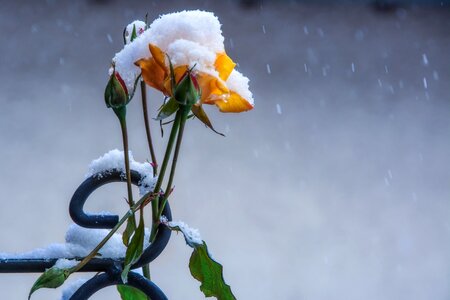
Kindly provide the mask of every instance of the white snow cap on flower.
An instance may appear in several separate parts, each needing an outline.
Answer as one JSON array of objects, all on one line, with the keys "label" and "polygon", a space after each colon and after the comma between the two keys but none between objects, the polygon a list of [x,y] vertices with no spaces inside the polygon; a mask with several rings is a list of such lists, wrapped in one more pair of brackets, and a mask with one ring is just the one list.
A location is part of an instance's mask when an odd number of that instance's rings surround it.
[{"label": "white snow cap on flower", "polygon": [[[106,153],[98,159],[92,161],[89,166],[89,170],[85,177],[89,177],[95,174],[100,177],[104,174],[109,172],[113,170],[117,170],[121,172],[123,177],[125,178],[125,173],[124,152],[117,149],[113,149]],[[133,155],[129,151],[130,169],[136,171],[140,174],[142,178],[140,182],[140,192],[141,196],[145,195],[148,192],[153,189],[157,179],[153,175],[153,169],[150,163],[140,163],[134,160]]]},{"label": "white snow cap on flower", "polygon": [[[201,71],[212,75],[218,77],[218,73],[215,69],[214,65],[217,53],[221,53],[225,51],[224,44],[224,39],[221,29],[221,25],[218,19],[213,13],[199,10],[194,10],[190,11],[184,11],[162,15],[151,24],[143,33],[117,53],[113,59],[115,69],[120,75],[124,81],[129,91],[133,90],[135,80],[140,75],[140,70],[134,63],[142,58],[149,58],[151,55],[148,46],[150,43],[157,46],[170,57],[174,66],[185,65],[191,67],[195,66],[194,71]],[[253,98],[248,86],[248,78],[236,71],[234,71],[226,82],[227,86],[230,84],[230,90],[235,91],[246,99],[249,103],[253,104]],[[112,73],[112,67],[108,72]]]},{"label": "white snow cap on flower", "polygon": [[[197,10],[166,14],[161,16],[152,23],[147,30],[132,42],[126,45],[121,51],[117,53],[113,59],[116,71],[120,74],[126,85],[128,90],[133,90],[135,80],[140,73],[140,69],[133,63],[142,58],[146,58],[151,57],[148,46],[151,43],[157,46],[175,60],[173,66],[187,64],[191,67],[197,63],[196,67],[203,71],[213,68],[216,52],[224,52],[224,38],[221,31],[221,25],[218,19],[213,13]],[[126,27],[132,26],[134,22]]]},{"label": "white snow cap on flower", "polygon": [[231,73],[226,82],[229,89],[236,92],[245,99],[252,105],[254,105],[254,100],[251,92],[249,89],[249,79],[242,74],[238,71],[234,69]]},{"label": "white snow cap on flower", "polygon": [[136,20],[126,26],[124,33],[125,40],[126,44],[129,44],[131,41],[131,39],[133,31],[133,27],[135,28],[136,32],[136,36],[138,36],[142,34],[145,31],[146,27],[146,23],[142,21],[138,20]]}]

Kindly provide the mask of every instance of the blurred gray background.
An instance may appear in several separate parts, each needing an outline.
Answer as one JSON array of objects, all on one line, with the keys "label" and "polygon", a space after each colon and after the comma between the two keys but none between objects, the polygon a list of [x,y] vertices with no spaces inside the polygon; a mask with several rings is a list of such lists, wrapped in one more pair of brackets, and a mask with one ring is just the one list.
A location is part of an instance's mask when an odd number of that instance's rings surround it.
[{"label": "blurred gray background", "polygon": [[[0,5],[0,27],[2,34],[0,50],[0,251],[25,251],[64,240],[64,234],[69,224],[68,204],[73,192],[83,180],[89,162],[111,149],[121,148],[120,130],[115,115],[104,106],[103,95],[110,59],[122,46],[122,30],[126,24],[149,13],[149,21],[164,13],[195,8],[213,11],[222,22],[227,52],[239,64],[239,68],[249,79],[256,103],[254,111],[237,115],[218,113],[214,107],[207,107],[217,129],[227,134],[226,139],[214,134],[196,121],[189,122],[181,155],[172,202],[173,216],[199,229],[213,254],[224,266],[225,277],[238,299],[341,300],[450,299],[450,140],[450,8],[447,1],[379,1],[322,2],[274,1],[9,1],[1,0]],[[203,299],[198,282],[191,278],[187,266],[190,253],[181,236],[174,235],[165,251],[152,266],[153,280],[173,299]],[[135,158],[142,161],[149,159],[138,97],[128,107],[131,145]],[[91,211],[106,210],[121,213],[125,210],[126,186],[117,184],[98,191],[88,206]],[[2,274],[0,278],[0,299],[25,299],[37,274]],[[59,299],[60,290],[39,290],[32,299]],[[92,299],[118,299],[114,287],[96,294]],[[152,116],[162,99],[160,94],[149,90]],[[157,137],[156,148],[161,158],[166,139]],[[158,136],[158,124],[152,123],[154,137]]]}]

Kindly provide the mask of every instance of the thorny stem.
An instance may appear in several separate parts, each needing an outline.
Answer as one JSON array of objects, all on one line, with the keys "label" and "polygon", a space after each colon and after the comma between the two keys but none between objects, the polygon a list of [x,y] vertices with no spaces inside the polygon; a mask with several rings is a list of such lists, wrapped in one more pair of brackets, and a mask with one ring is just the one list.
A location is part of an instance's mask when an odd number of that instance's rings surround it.
[{"label": "thorny stem", "polygon": [[148,279],[151,280],[150,266],[149,264],[145,264],[142,268],[143,276]]},{"label": "thorny stem", "polygon": [[[153,220],[151,233],[150,238],[150,242],[153,241],[156,235],[157,228],[159,224],[159,219],[161,214],[159,211],[159,195],[167,166],[169,161],[175,139],[181,122],[182,116],[182,111],[178,110],[175,117],[174,123],[172,127],[167,146],[164,158],[161,167],[157,182],[153,191],[156,197],[152,202],[152,212]],[[166,191],[167,194],[170,191]]]},{"label": "thorny stem", "polygon": [[182,114],[181,120],[178,133],[176,144],[172,161],[171,169],[168,182],[162,202],[159,208],[158,215],[158,220],[159,220],[162,214],[162,212],[166,204],[172,188],[172,185],[175,173],[176,167],[177,162],[183,136],[184,129],[188,114],[190,110],[188,107],[184,107],[179,110],[182,110],[181,114]]},{"label": "thorny stem", "polygon": [[[126,122],[126,119],[124,115],[123,116],[119,116],[120,125],[121,125],[124,153],[125,167],[127,183],[128,201],[130,208],[134,205],[133,197],[132,192],[131,175],[129,159],[128,138]],[[128,224],[134,229],[136,228],[136,221],[134,215],[129,218]]]},{"label": "thorny stem", "polygon": [[153,170],[153,176],[156,177],[157,175],[157,162],[152,140],[149,121],[148,114],[146,90],[146,86],[144,81],[141,81],[141,87],[142,103],[144,119],[145,128],[146,132],[147,140],[151,157]]},{"label": "thorny stem", "polygon": [[[144,122],[146,133],[147,141],[151,157],[153,173],[153,176],[156,177],[158,172],[157,170],[158,166],[154,149],[152,139],[148,114],[147,99],[146,87],[145,82],[142,80],[140,81],[141,91],[142,106],[143,110]],[[147,264],[142,267],[143,274],[145,278],[151,280],[150,266],[151,265]]]},{"label": "thorny stem", "polygon": [[120,227],[139,209],[144,202],[148,200],[149,196],[150,198],[152,194],[151,192],[145,195],[137,202],[133,205],[131,207],[127,212],[103,239],[78,265],[70,269],[70,274],[78,271],[84,267],[98,252],[107,242]]},{"label": "thorny stem", "polygon": [[[153,191],[146,194],[136,203],[132,202],[131,185],[131,180],[129,164],[127,131],[125,120],[120,119],[123,137],[125,154],[125,162],[127,174],[127,180],[130,184],[128,185],[130,209],[119,221],[95,248],[76,266],[70,269],[70,273],[76,272],[83,268],[98,252],[121,226],[147,201],[149,197],[154,196],[151,202],[153,219],[152,230],[150,240],[153,241],[156,235],[157,229],[162,212],[167,202],[168,195],[173,181],[176,165],[181,144],[186,120],[188,115],[189,110],[185,107],[177,111],[168,142],[165,154],[156,185]],[[176,138],[176,144],[169,178],[167,195],[164,196],[162,205],[159,207],[159,193],[171,154]]]},{"label": "thorny stem", "polygon": [[122,132],[123,142],[124,152],[125,166],[127,182],[128,201],[130,208],[134,205],[132,191],[131,175],[130,168],[129,158],[128,139],[126,122],[126,118],[119,118]]}]

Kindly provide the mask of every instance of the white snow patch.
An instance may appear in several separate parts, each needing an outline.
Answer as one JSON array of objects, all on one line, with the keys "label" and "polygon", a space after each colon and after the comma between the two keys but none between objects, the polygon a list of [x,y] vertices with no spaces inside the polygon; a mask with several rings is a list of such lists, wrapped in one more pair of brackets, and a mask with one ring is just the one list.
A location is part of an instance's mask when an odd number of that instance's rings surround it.
[{"label": "white snow patch", "polygon": [[[86,257],[100,242],[110,231],[106,229],[90,229],[81,227],[75,224],[70,225],[65,237],[65,244],[57,243],[51,244],[44,248],[38,248],[28,252],[20,253],[0,253],[0,259],[47,259],[64,258],[66,259],[59,262],[60,266],[69,265],[75,263],[68,259],[75,258]],[[101,249],[99,252],[103,258],[121,258],[125,257],[126,249],[122,241],[122,235],[116,232]],[[149,247],[149,237],[150,231],[146,227],[145,231],[144,248]]]},{"label": "white snow patch", "polygon": [[78,263],[78,261],[76,260],[71,260],[63,258],[57,260],[54,266],[55,267],[59,269],[68,269],[73,267],[77,265]]},{"label": "white snow patch", "polygon": [[69,300],[73,295],[82,285],[88,281],[88,279],[86,278],[82,278],[71,282],[65,286],[62,292],[61,300]]},{"label": "white snow patch", "polygon": [[181,221],[168,221],[167,217],[163,216],[162,215],[160,221],[171,229],[180,230],[183,234],[187,244],[193,248],[197,245],[202,245],[203,243],[200,233],[198,229],[191,228],[185,223]]},{"label": "white snow patch", "polygon": [[[123,178],[126,178],[125,164],[124,159],[124,152],[117,149],[113,149],[97,159],[92,161],[89,166],[89,170],[87,174],[86,173],[86,178],[95,175],[100,177],[114,170],[121,171]],[[153,177],[153,169],[150,163],[140,163],[135,161],[130,150],[129,155],[130,165],[130,169],[135,171],[139,173],[142,178],[139,184],[140,193],[141,197],[150,191],[153,190],[157,178]]]}]

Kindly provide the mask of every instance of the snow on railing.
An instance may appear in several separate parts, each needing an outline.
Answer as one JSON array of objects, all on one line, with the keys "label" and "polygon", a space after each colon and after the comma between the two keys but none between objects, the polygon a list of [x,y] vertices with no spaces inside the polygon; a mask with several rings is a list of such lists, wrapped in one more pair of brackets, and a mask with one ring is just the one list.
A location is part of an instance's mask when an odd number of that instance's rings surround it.
[{"label": "snow on railing", "polygon": [[[75,224],[70,226],[66,236],[66,244],[52,244],[45,248],[36,249],[31,252],[11,254],[0,252],[0,273],[41,273],[56,265],[68,266],[74,264],[90,252],[118,221],[119,216],[102,212],[97,214],[85,213],[83,208],[89,196],[97,189],[106,184],[126,181],[120,168],[97,169],[93,165],[90,171],[97,170],[92,172],[78,188],[71,199],[69,208],[70,214]],[[99,252],[101,256],[94,258],[79,271],[82,272],[98,272],[92,279],[78,282],[63,292],[63,300],[85,300],[101,289],[113,285],[123,285],[121,276],[126,248],[122,245],[122,238],[120,234],[116,234]],[[155,240],[152,244],[147,243],[141,258],[131,268],[137,269],[157,258],[167,245],[172,231],[166,226],[161,224]],[[158,286],[137,272],[130,272],[126,285],[139,289],[153,300],[168,299]],[[137,186],[148,184],[149,180],[145,180],[148,173],[138,168],[131,172],[132,183]],[[163,214],[168,221],[172,221],[170,206],[166,205]]]}]

